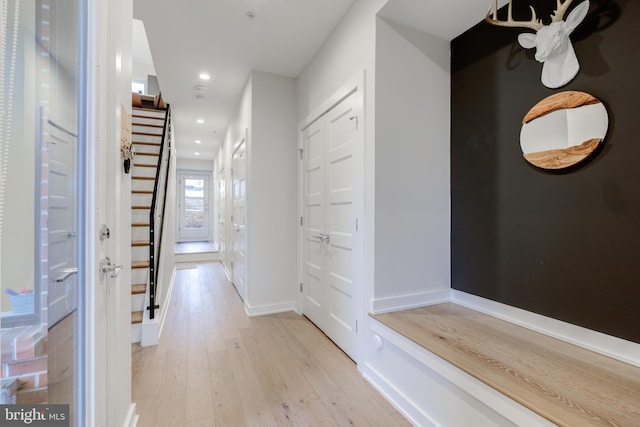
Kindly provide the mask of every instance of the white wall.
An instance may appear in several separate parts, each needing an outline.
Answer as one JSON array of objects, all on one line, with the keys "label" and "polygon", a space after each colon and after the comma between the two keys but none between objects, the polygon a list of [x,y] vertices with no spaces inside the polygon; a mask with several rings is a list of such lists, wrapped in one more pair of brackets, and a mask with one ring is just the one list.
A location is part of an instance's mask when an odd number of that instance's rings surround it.
[{"label": "white wall", "polygon": [[233,255],[231,249],[232,180],[231,175],[231,158],[234,146],[247,137],[247,261],[245,307],[250,316],[294,309],[296,296],[296,214],[296,166],[297,144],[296,140],[295,79],[259,72],[252,72],[226,133],[216,164],[216,175],[223,167],[226,186],[225,230],[227,247],[222,252],[222,259],[229,273]]},{"label": "white wall", "polygon": [[280,307],[293,308],[296,297],[296,260],[297,206],[296,200],[297,176],[297,153],[295,95],[295,79],[259,72],[252,72],[252,129],[248,147],[247,182],[247,238],[248,243],[247,298],[246,303],[250,313],[282,311]]},{"label": "white wall", "polygon": [[203,171],[212,173],[213,169],[214,163],[215,162],[208,160],[180,159],[177,159],[177,170]]},{"label": "white wall", "polygon": [[376,119],[375,203],[376,223],[374,311],[384,311],[422,305],[437,300],[447,299],[450,286],[450,78],[450,50],[448,41],[378,18],[376,42]]},{"label": "white wall", "polygon": [[297,84],[298,116],[299,122],[307,117],[352,78],[365,72],[364,110],[365,128],[365,194],[364,198],[365,214],[364,222],[365,238],[365,278],[367,301],[372,296],[374,279],[374,243],[375,204],[374,195],[375,140],[375,86],[376,72],[375,67],[376,15],[388,0],[356,0],[331,35],[298,78]]},{"label": "white wall", "polygon": [[[131,114],[132,42],[132,15],[133,0],[118,0],[109,2],[108,6],[98,12],[99,25],[106,25],[105,32],[99,34],[99,41],[102,45],[102,80],[98,84],[105,84],[105,97],[100,106],[99,120],[106,126],[106,139],[100,142],[109,158],[106,163],[110,169],[104,178],[107,190],[115,184],[115,198],[113,206],[106,206],[106,223],[114,236],[109,241],[109,252],[113,263],[129,266],[131,262],[131,175],[123,173],[123,168],[119,144],[121,133],[121,106],[124,105],[127,112]],[[100,358],[105,357],[108,365],[107,390],[106,388],[108,408],[101,404],[96,406],[106,409],[106,414],[98,414],[97,419],[102,420],[106,415],[107,425],[123,425],[131,415],[131,317],[130,268],[124,268],[117,279],[107,279],[103,282],[112,288],[106,295],[105,303],[108,314],[107,334],[110,338],[105,348],[98,348],[96,356]],[[101,390],[96,393],[96,399],[102,399]],[[93,315],[102,316],[99,311]]]},{"label": "white wall", "polygon": [[232,260],[231,244],[232,226],[231,216],[232,214],[232,189],[231,166],[231,158],[234,146],[247,136],[251,139],[251,132],[252,80],[250,77],[246,84],[233,116],[225,133],[225,137],[221,146],[220,158],[220,164],[224,166],[224,178],[226,183],[225,190],[225,212],[220,215],[224,215],[225,223],[225,228],[224,233],[226,237],[227,247],[222,251],[221,256],[222,261],[228,276],[230,276],[231,269],[230,264]]}]

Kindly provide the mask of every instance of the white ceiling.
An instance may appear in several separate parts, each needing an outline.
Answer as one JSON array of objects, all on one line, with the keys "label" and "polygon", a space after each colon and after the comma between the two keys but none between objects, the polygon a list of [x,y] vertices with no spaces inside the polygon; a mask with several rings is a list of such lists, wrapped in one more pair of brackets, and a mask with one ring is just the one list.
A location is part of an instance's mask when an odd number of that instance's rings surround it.
[{"label": "white ceiling", "polygon": [[[254,70],[295,77],[299,75],[351,5],[354,0],[134,0],[134,17],[144,22],[159,82],[164,98],[171,104],[177,139],[178,156],[182,158],[201,159],[213,159],[250,73]],[[205,85],[208,89],[203,100],[196,100],[195,85]],[[198,77],[201,72],[208,72],[212,79],[204,83]],[[257,15],[252,21],[245,15],[250,11]],[[203,125],[196,125],[197,117],[206,121]],[[194,140],[201,140],[203,144],[195,145]],[[195,151],[201,152],[200,156],[193,155]]]},{"label": "white ceiling", "polygon": [[[134,17],[143,21],[163,96],[172,106],[179,158],[213,160],[251,70],[255,70],[297,78],[355,0],[134,0]],[[489,0],[390,0],[379,13],[385,18],[449,40],[471,27],[482,19],[488,7]],[[206,89],[205,97],[202,101],[195,98],[197,85],[204,85]],[[204,83],[198,77],[201,72],[208,72],[212,79]],[[255,13],[254,20],[248,19],[247,12]],[[199,125],[195,122],[201,117],[206,123]]]}]

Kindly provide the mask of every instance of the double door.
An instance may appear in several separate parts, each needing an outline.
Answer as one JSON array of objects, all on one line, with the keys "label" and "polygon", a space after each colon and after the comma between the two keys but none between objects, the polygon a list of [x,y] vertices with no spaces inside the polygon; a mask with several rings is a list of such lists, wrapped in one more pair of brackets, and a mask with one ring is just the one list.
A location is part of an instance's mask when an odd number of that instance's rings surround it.
[{"label": "double door", "polygon": [[353,359],[357,360],[358,345],[357,330],[362,311],[361,248],[359,241],[358,225],[361,200],[360,181],[362,166],[357,103],[359,97],[356,91],[302,131],[302,205],[303,211],[302,242],[302,309],[304,314]]}]

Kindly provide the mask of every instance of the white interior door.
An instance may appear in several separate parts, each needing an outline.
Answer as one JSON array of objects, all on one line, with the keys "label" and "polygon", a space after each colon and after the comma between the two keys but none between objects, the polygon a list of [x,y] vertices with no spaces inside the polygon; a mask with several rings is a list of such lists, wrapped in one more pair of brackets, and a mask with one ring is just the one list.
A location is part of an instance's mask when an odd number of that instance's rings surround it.
[{"label": "white interior door", "polygon": [[219,171],[218,186],[218,207],[217,211],[218,221],[218,241],[219,251],[223,254],[226,250],[226,232],[225,228],[226,196],[226,191],[225,170],[223,169]]},{"label": "white interior door", "polygon": [[179,230],[178,239],[181,241],[209,241],[209,185],[210,177],[208,174],[188,173],[180,172],[178,181],[180,198],[178,203],[179,211]]},{"label": "white interior door", "polygon": [[361,315],[361,298],[362,292],[360,255],[356,253],[359,248],[357,241],[358,216],[360,199],[356,192],[360,191],[359,178],[362,172],[362,160],[357,146],[359,129],[357,107],[358,96],[355,92],[302,132],[303,151],[303,268],[303,313],[315,323],[340,347],[355,360],[359,347],[357,337],[357,323]]},{"label": "white interior door", "polygon": [[232,221],[233,229],[232,233],[233,239],[233,252],[231,268],[232,281],[243,301],[246,299],[246,201],[246,141],[244,138],[235,148],[232,155],[232,182],[233,188],[232,195]]},{"label": "white interior door", "polygon": [[77,218],[76,174],[77,144],[77,135],[54,122],[50,119],[45,127],[48,131],[46,136],[49,156],[48,197],[48,219],[49,287],[48,291],[49,329],[77,308],[78,283]]}]

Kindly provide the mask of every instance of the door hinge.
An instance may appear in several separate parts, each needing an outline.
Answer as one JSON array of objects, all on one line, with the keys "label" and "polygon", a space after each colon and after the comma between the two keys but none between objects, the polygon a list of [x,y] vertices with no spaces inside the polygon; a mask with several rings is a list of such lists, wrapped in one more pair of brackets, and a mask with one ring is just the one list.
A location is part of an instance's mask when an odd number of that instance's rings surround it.
[{"label": "door hinge", "polygon": [[299,151],[300,160],[304,159],[303,158],[304,150],[305,149],[301,148],[297,151]]},{"label": "door hinge", "polygon": [[357,232],[359,227],[358,226],[358,218],[356,218],[356,222],[355,227],[356,232]]},{"label": "door hinge", "polygon": [[232,260],[230,263],[231,269],[233,269],[234,264]]},{"label": "door hinge", "polygon": [[300,226],[303,226],[303,218],[301,215],[300,220]]},{"label": "door hinge", "polygon": [[304,292],[303,291],[303,283],[300,283],[300,293]]}]

